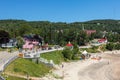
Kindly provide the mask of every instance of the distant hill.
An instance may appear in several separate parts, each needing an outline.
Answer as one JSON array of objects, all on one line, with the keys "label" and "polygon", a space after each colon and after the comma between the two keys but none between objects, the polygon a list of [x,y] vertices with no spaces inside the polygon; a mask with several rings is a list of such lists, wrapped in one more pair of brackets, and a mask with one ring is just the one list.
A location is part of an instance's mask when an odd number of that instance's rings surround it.
[{"label": "distant hill", "polygon": [[75,28],[78,30],[82,30],[83,27],[83,25],[85,29],[91,29],[99,31],[112,31],[120,33],[120,20],[104,19],[106,20],[94,20],[82,22],[64,23],[66,22],[58,22],[42,21],[32,21],[18,20],[14,20],[10,19],[8,20],[0,20],[0,29],[7,30],[8,32],[14,30],[12,31],[16,30],[19,30],[19,26],[20,27],[24,25],[29,26],[33,28],[40,29],[45,28],[50,29],[51,27],[52,31],[54,29],[58,30],[59,29],[63,29],[61,30]]}]

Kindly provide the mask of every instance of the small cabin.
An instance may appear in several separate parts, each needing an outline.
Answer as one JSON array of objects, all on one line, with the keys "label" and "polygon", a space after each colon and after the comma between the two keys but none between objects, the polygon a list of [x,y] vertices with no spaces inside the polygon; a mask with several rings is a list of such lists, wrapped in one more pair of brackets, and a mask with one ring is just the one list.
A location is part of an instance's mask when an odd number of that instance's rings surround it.
[{"label": "small cabin", "polygon": [[9,42],[1,44],[1,47],[7,47],[5,48],[13,47],[17,46],[17,41],[14,37],[13,39],[9,39]]},{"label": "small cabin", "polygon": [[107,43],[107,39],[105,38],[101,38],[103,39],[99,39],[98,42],[101,43]]},{"label": "small cabin", "polygon": [[72,50],[73,48],[73,43],[72,45],[69,41],[67,45],[66,43],[66,46],[71,48]]}]

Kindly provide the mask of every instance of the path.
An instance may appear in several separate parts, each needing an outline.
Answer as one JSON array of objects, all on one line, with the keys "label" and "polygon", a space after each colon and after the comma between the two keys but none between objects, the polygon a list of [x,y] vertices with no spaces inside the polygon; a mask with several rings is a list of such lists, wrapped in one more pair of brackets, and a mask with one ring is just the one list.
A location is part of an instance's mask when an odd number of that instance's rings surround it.
[{"label": "path", "polygon": [[62,71],[64,71],[64,80],[120,80],[120,68],[119,70],[120,64],[120,51],[118,52],[119,54],[111,54],[114,52],[106,52],[102,54],[99,55],[103,57],[102,58],[100,61],[94,60],[89,59],[85,61],[72,62],[65,64],[64,63],[65,67],[63,69],[59,69],[55,71],[54,70],[54,74],[56,74],[60,76],[62,76]]},{"label": "path", "polygon": [[10,62],[8,61],[11,61],[14,57],[18,56],[18,52],[16,52],[8,53],[7,51],[4,51],[0,52],[0,71],[3,71],[6,64]]}]

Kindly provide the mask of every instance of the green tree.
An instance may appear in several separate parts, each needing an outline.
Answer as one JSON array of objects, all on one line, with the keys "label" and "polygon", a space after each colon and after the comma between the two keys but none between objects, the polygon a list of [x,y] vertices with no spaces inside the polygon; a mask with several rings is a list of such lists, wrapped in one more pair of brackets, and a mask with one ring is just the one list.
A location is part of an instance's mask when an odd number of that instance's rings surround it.
[{"label": "green tree", "polygon": [[87,45],[85,44],[89,42],[89,37],[88,36],[84,31],[80,31],[80,32],[77,38],[77,44],[82,45]]},{"label": "green tree", "polygon": [[115,44],[115,48],[116,50],[120,50],[120,43],[116,43],[118,44]]},{"label": "green tree", "polygon": [[65,59],[67,59],[71,60],[72,58],[72,52],[70,48],[69,47],[65,47],[65,48],[62,52],[63,55]]},{"label": "green tree", "polygon": [[22,48],[22,47],[24,43],[24,41],[22,37],[20,36],[19,36],[15,39],[17,39],[17,46],[18,48]]},{"label": "green tree", "polygon": [[9,33],[3,30],[0,30],[0,43],[5,43],[9,42],[9,37],[10,39]]},{"label": "green tree", "polygon": [[115,47],[116,46],[112,43],[108,43],[106,46],[106,50],[107,49],[112,51]]},{"label": "green tree", "polygon": [[79,46],[75,43],[74,42],[74,47],[72,51],[72,55],[73,53],[72,58],[73,60],[78,59],[79,59],[81,52],[79,50]]},{"label": "green tree", "polygon": [[30,34],[32,31],[32,27],[25,23],[21,24],[20,25],[20,26],[18,30],[19,30],[19,34],[20,36],[24,36],[26,34]]}]

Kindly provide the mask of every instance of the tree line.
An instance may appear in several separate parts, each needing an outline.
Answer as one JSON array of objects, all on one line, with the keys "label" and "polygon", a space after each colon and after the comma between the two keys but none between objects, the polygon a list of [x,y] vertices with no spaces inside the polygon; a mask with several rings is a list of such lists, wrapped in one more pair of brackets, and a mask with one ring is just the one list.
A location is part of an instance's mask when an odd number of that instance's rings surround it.
[{"label": "tree line", "polygon": [[[50,44],[57,44],[64,45],[68,42],[75,42],[80,45],[84,45],[91,40],[95,38],[102,38],[104,33],[103,34],[104,30],[106,33],[105,37],[107,37],[110,42],[120,42],[120,21],[118,20],[95,20],[83,22],[75,22],[71,23],[59,22],[40,21],[33,21],[17,20],[0,20],[0,33],[3,30],[9,33],[9,38],[13,38],[22,37],[25,35],[32,34],[36,34],[41,36],[42,38],[43,36],[44,41]],[[88,35],[83,31],[83,27],[87,30],[96,30],[96,33],[90,34],[92,35]],[[1,33],[0,35],[2,35]]]}]

